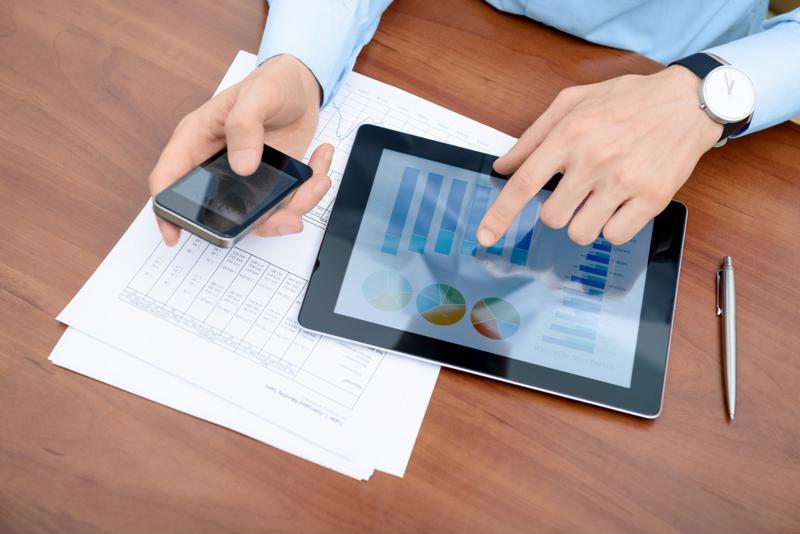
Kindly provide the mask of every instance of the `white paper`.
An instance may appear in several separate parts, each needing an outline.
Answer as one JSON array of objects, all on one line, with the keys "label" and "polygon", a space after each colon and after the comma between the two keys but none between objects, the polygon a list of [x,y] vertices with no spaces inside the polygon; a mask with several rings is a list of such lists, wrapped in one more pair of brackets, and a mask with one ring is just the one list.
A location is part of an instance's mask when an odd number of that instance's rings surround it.
[{"label": "white paper", "polygon": [[183,412],[219,425],[248,436],[300,457],[357,479],[368,479],[372,472],[371,466],[358,464],[326,451],[306,440],[301,438],[218,397],[176,376],[166,373],[151,365],[70,327],[66,331],[53,350],[50,359],[53,363]]},{"label": "white paper", "polygon": [[[83,373],[242,432],[303,457],[357,477],[366,477],[373,466],[402,477],[439,368],[326,338],[299,329],[294,319],[358,125],[373,123],[493,153],[503,152],[514,142],[511,137],[383,83],[352,73],[333,102],[322,113],[313,148],[321,142],[332,142],[336,149],[331,171],[334,187],[306,218],[306,229],[301,235],[267,239],[248,238],[232,251],[216,249],[185,233],[175,250],[162,245],[148,205],[92,278],[58,318],[88,334],[69,334],[54,354],[54,360]],[[240,51],[220,86],[220,90],[242,79],[255,66],[255,56]],[[177,404],[172,394],[161,393],[177,380],[182,391],[194,387],[196,402]],[[136,373],[113,373],[98,360],[126,361],[124,367],[136,366]],[[254,420],[268,420],[273,428],[259,432],[250,430]],[[252,328],[269,306],[271,317],[254,333]],[[143,386],[148,381],[160,384],[158,391]],[[77,361],[91,352],[91,359]]]},{"label": "white paper", "polygon": [[168,248],[161,241],[150,206],[143,210],[109,256],[60,316],[59,320],[229,401],[276,425],[291,430],[331,452],[351,459],[368,457],[373,464],[377,462],[376,448],[366,434],[377,435],[381,430],[369,413],[388,414],[419,399],[417,392],[430,391],[437,367],[360,346],[345,343],[300,329],[296,317],[322,231],[314,228],[296,236],[276,239],[247,238],[239,247],[220,249],[184,232],[177,246]]}]

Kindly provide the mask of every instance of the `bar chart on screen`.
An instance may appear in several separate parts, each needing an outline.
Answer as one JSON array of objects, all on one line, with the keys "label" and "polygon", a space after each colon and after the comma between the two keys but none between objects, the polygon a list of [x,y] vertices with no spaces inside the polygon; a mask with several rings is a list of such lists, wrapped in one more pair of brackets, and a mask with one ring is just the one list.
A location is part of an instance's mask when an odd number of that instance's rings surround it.
[{"label": "bar chart on screen", "polygon": [[560,306],[554,310],[548,333],[542,335],[542,341],[553,346],[566,348],[590,354],[594,353],[598,326],[604,298],[608,283],[609,265],[611,261],[612,245],[602,237],[600,237],[581,254],[581,262],[576,265],[561,289]]},{"label": "bar chart on screen", "polygon": [[511,264],[522,267],[526,266],[539,215],[540,201],[537,197],[528,203],[517,218],[507,234],[502,236],[495,244],[487,248],[481,248],[477,240],[477,229],[483,217],[502,186],[502,180],[487,177],[469,182],[463,179],[447,176],[437,172],[428,172],[412,166],[406,166],[399,181],[381,247],[383,253],[395,255],[401,252],[447,256],[454,255],[477,257],[484,254],[504,258]]},{"label": "bar chart on screen", "polygon": [[[525,205],[505,235],[490,247],[482,247],[477,241],[477,229],[486,212],[505,184],[505,180],[479,174],[465,174],[455,167],[450,170],[418,159],[395,165],[387,164],[387,185],[382,192],[384,200],[377,218],[376,234],[381,237],[372,243],[397,269],[411,258],[422,256],[436,264],[456,266],[460,273],[494,264],[488,276],[524,276],[525,283],[546,284],[551,292],[549,304],[537,328],[537,346],[565,357],[605,357],[616,348],[613,339],[599,334],[604,330],[603,317],[613,313],[623,295],[627,293],[640,274],[625,260],[632,255],[641,255],[650,243],[639,243],[638,237],[621,246],[614,246],[601,236],[588,246],[579,246],[571,242],[565,230],[557,231],[545,227],[539,217],[541,206],[550,193],[544,191]],[[503,340],[514,336],[523,323],[518,311],[519,301],[494,297],[490,291],[481,301],[466,300],[474,330],[486,339]],[[422,291],[417,302],[418,310],[428,323],[442,326],[457,322],[464,315],[459,309],[463,304],[443,289],[442,281],[450,284],[453,276],[437,279],[438,284]]]}]

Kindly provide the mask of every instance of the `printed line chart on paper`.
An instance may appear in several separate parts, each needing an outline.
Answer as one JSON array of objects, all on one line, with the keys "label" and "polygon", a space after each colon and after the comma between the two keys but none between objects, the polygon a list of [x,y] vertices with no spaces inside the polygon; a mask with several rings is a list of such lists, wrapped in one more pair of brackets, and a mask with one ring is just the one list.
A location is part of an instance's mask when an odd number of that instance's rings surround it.
[{"label": "printed line chart on paper", "polygon": [[317,132],[312,143],[312,149],[322,143],[330,143],[335,147],[335,153],[330,172],[332,187],[318,205],[304,217],[306,221],[321,228],[326,226],[358,128],[364,124],[372,124],[484,152],[498,153],[510,147],[515,139],[496,131],[487,132],[486,127],[399,89],[356,73],[351,73],[336,96],[321,113]]}]

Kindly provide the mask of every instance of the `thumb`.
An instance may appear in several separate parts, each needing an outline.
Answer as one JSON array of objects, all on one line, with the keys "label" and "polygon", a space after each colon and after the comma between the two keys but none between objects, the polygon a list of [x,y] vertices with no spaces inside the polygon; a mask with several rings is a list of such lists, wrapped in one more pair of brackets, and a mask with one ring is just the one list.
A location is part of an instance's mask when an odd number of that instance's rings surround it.
[{"label": "thumb", "polygon": [[584,87],[577,86],[562,90],[548,107],[523,134],[506,154],[496,160],[493,166],[495,171],[501,174],[510,174],[517,171],[523,163],[544,140],[563,117],[573,109],[587,91]]},{"label": "thumb", "polygon": [[279,111],[281,99],[275,95],[275,89],[268,84],[254,84],[253,86],[243,87],[225,121],[225,133],[228,150],[228,157],[231,167],[238,175],[245,176],[250,175],[258,168],[262,155],[264,140],[264,123]]}]

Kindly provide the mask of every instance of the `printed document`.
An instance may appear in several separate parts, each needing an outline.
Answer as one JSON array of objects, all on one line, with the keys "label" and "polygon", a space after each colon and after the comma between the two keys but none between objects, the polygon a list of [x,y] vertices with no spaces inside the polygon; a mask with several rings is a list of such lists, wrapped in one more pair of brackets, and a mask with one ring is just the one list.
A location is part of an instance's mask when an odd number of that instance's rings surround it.
[{"label": "printed document", "polygon": [[[301,234],[276,238],[248,237],[230,250],[216,247],[184,231],[177,246],[168,248],[161,240],[149,202],[114,249],[58,319],[71,326],[52,354],[53,362],[229,428],[354,477],[367,479],[374,467],[402,477],[438,373],[438,367],[377,350],[328,338],[300,328],[297,315],[357,127],[368,122],[492,153],[502,153],[512,145],[513,138],[398,89],[352,72],[336,97],[323,111],[312,149],[322,142],[332,142],[336,149],[331,171],[334,186],[318,206],[305,216],[306,228]],[[240,51],[220,86],[220,91],[246,76],[255,67],[255,56]]]}]

